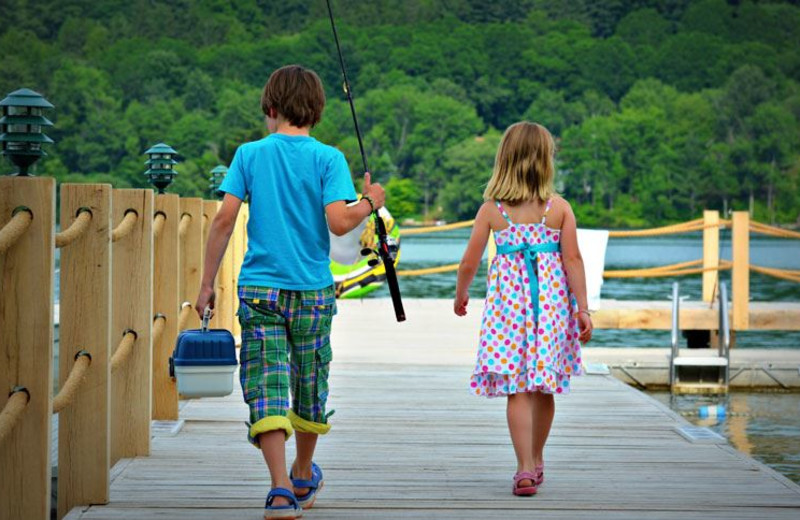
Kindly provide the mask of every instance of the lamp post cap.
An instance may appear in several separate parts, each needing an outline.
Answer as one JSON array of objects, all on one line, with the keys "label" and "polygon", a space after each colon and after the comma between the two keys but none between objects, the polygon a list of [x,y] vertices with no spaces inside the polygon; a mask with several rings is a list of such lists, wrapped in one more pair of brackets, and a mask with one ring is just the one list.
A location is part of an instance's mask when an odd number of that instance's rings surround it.
[{"label": "lamp post cap", "polygon": [[153,146],[144,153],[146,154],[177,154],[178,152],[168,145],[162,142],[157,144]]},{"label": "lamp post cap", "polygon": [[54,108],[54,106],[50,103],[40,94],[30,89],[22,88],[8,94],[7,97],[0,101],[0,106],[19,106],[45,108]]},{"label": "lamp post cap", "polygon": [[215,167],[209,172],[214,173],[227,173],[228,169],[228,168],[223,165],[219,165]]}]

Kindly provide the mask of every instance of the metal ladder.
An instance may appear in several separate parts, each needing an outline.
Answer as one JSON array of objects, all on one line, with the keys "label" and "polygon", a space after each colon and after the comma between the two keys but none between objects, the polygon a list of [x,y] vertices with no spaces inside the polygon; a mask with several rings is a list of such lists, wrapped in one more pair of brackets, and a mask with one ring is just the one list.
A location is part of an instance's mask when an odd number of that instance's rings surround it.
[{"label": "metal ladder", "polygon": [[729,388],[730,366],[730,328],[728,307],[727,288],[724,282],[720,282],[719,289],[719,345],[716,355],[682,355],[679,346],[680,329],[679,320],[680,301],[679,296],[679,285],[676,281],[673,285],[672,306],[671,353],[670,360],[670,388],[672,393],[727,393]]}]

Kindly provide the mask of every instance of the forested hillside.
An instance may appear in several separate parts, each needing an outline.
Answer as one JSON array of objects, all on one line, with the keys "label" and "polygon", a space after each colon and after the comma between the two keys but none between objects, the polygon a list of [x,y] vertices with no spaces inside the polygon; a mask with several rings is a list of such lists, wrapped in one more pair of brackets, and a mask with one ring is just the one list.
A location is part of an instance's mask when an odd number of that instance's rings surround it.
[{"label": "forested hillside", "polygon": [[[800,8],[796,2],[701,0],[523,0],[510,3],[472,0],[332,0],[374,176],[388,185],[390,209],[400,217],[470,218],[480,202],[502,129],[522,118],[545,124],[559,138],[558,187],[574,204],[582,224],[614,227],[658,224],[697,217],[703,209],[753,209],[758,219],[795,224],[800,218]],[[228,163],[239,144],[265,135],[259,92],[272,69],[291,62],[315,68],[325,83],[330,102],[314,136],[345,151],[357,180],[360,162],[324,0],[242,0],[105,0],[39,1],[3,0],[0,4],[0,95],[24,86],[40,92],[55,105],[49,155],[37,167],[37,174],[55,176],[61,181],[104,181],[120,187],[146,186],[143,150],[161,140],[175,147],[184,158],[173,191],[188,195],[207,194],[208,171],[219,162]],[[11,172],[11,164],[3,160],[0,172]]]}]

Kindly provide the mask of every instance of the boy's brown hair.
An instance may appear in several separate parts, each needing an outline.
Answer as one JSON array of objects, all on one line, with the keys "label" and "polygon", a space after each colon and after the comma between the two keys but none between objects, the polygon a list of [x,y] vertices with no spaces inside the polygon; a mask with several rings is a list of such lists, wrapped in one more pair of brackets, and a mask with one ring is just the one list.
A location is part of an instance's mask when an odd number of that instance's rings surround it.
[{"label": "boy's brown hair", "polygon": [[273,109],[290,122],[295,127],[315,126],[320,120],[325,104],[325,95],[321,80],[313,70],[297,65],[288,65],[278,69],[273,72],[264,87],[261,100],[261,107],[265,115],[269,115],[269,110]]}]

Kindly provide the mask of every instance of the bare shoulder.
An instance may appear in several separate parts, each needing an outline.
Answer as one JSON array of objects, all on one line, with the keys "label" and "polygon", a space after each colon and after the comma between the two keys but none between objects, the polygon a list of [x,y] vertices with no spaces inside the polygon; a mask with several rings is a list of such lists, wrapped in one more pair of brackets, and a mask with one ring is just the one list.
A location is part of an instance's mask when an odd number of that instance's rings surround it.
[{"label": "bare shoulder", "polygon": [[479,209],[476,216],[476,225],[484,225],[489,227],[493,230],[498,230],[503,229],[508,226],[505,220],[497,206],[495,200],[488,200],[483,203]]}]

